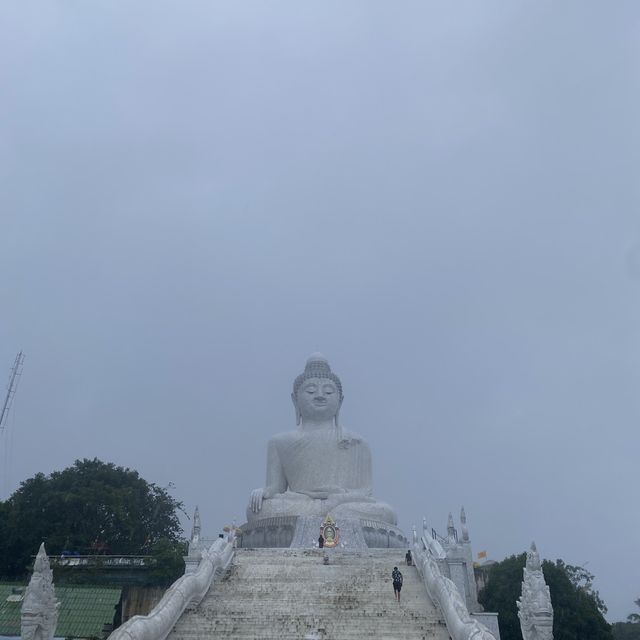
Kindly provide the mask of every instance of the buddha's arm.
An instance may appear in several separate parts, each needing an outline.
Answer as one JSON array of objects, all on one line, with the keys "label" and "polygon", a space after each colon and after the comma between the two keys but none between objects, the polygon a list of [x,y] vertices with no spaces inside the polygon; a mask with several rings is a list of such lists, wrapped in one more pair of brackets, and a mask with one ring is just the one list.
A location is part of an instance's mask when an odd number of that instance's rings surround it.
[{"label": "buddha's arm", "polygon": [[358,470],[358,487],[352,492],[365,496],[372,496],[372,461],[371,452],[369,446],[366,442],[362,442],[361,447],[362,447],[357,458],[358,462],[357,468]]},{"label": "buddha's arm", "polygon": [[267,470],[266,485],[264,491],[263,498],[270,498],[279,493],[284,493],[287,489],[287,482],[281,462],[276,443],[272,440],[268,444],[267,461]]},{"label": "buddha's arm", "polygon": [[287,483],[283,468],[280,460],[276,444],[272,439],[268,444],[267,463],[267,477],[265,487],[253,490],[250,497],[250,507],[253,512],[257,513],[261,510],[263,500],[270,498],[277,494],[286,492],[287,487]]}]

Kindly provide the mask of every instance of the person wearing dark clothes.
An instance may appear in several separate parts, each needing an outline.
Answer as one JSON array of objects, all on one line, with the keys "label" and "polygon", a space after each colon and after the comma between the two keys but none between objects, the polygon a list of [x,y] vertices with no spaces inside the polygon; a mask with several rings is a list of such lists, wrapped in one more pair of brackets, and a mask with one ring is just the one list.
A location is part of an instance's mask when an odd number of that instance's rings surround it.
[{"label": "person wearing dark clothes", "polygon": [[412,565],[412,555],[410,550],[408,550],[405,556],[406,562],[407,565],[410,566]]},{"label": "person wearing dark clothes", "polygon": [[400,592],[402,587],[403,579],[402,573],[398,569],[397,567],[394,567],[392,574],[392,578],[394,591],[394,595],[397,601],[400,602]]},{"label": "person wearing dark clothes", "polygon": [[324,546],[324,538],[321,534],[318,539],[319,548],[323,548]]}]

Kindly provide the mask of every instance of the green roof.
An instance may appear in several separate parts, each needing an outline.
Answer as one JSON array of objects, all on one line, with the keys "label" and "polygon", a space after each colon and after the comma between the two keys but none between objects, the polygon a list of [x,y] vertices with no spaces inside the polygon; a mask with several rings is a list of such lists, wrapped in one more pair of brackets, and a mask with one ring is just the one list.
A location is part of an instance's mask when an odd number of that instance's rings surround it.
[{"label": "green roof", "polygon": [[[82,586],[55,586],[56,597],[61,603],[59,616],[55,634],[56,637],[77,637],[81,638],[102,637],[104,623],[113,623],[116,606],[120,600],[121,588]],[[21,599],[12,596],[14,589],[25,589],[25,585],[13,583],[0,583],[0,635],[9,636],[20,636],[20,619]]]}]

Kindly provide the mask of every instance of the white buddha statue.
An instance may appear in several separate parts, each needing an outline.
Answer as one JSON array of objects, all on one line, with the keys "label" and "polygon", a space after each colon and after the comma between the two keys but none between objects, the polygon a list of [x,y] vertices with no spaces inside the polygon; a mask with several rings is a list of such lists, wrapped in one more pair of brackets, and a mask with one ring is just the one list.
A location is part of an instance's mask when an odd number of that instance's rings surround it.
[{"label": "white buddha statue", "polygon": [[307,361],[304,372],[294,380],[292,399],[296,412],[297,430],[275,435],[268,443],[266,486],[252,491],[246,517],[250,524],[264,518],[279,516],[326,516],[329,512],[336,521],[347,518],[361,518],[380,521],[395,525],[397,521],[396,515],[390,506],[372,497],[372,466],[369,446],[360,436],[342,429],[339,423],[339,412],[343,399],[342,387],[339,377],[332,372],[326,359],[320,354],[315,353]]}]

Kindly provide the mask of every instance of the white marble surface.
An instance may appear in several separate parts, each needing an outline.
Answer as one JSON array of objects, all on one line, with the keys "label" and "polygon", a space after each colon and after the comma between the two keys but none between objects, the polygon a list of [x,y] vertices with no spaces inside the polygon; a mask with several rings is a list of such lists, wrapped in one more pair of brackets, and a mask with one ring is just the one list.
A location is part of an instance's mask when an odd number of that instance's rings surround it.
[{"label": "white marble surface", "polygon": [[296,378],[292,395],[298,429],[276,435],[270,439],[267,449],[267,469],[265,486],[252,491],[247,509],[247,521],[251,524],[262,518],[289,516],[323,517],[330,513],[333,519],[362,518],[397,524],[395,511],[388,505],[372,497],[372,461],[369,446],[361,436],[343,429],[339,421],[339,414],[343,399],[342,384],[322,354],[313,354],[307,361],[304,372]]},{"label": "white marble surface", "polygon": [[[323,640],[361,640],[369,638],[383,640],[449,640],[449,636],[439,611],[428,596],[416,568],[403,565],[406,549],[350,551],[335,549],[238,549],[226,578],[215,583],[199,606],[183,615],[168,640],[189,640],[221,638],[228,640],[301,640],[308,634],[318,633]],[[394,599],[391,576],[394,565],[402,570],[404,581],[400,605]],[[330,563],[324,564],[323,557],[328,557]]]},{"label": "white marble surface", "polygon": [[440,608],[445,619],[448,631],[453,640],[497,640],[495,636],[483,625],[471,616],[467,608],[463,597],[453,582],[442,574],[438,563],[438,559],[431,550],[432,546],[427,535],[420,540],[413,548],[414,562],[423,580],[429,595]]},{"label": "white marble surface", "polygon": [[34,570],[21,605],[21,640],[52,640],[56,628],[60,604],[55,597],[55,591],[53,583],[53,575],[43,541],[40,547],[34,563]]},{"label": "white marble surface", "polygon": [[177,580],[167,591],[155,608],[147,616],[135,616],[111,633],[108,640],[164,640],[171,631],[187,607],[198,605],[209,589],[215,577],[229,566],[233,557],[234,549],[234,532],[226,538],[218,538],[209,549],[202,550],[200,562],[196,571],[190,574],[186,574]]},{"label": "white marble surface", "polygon": [[523,571],[522,594],[517,604],[523,640],[553,640],[553,611],[549,588],[545,582],[540,559],[535,543],[532,543],[527,555],[526,565]]}]

